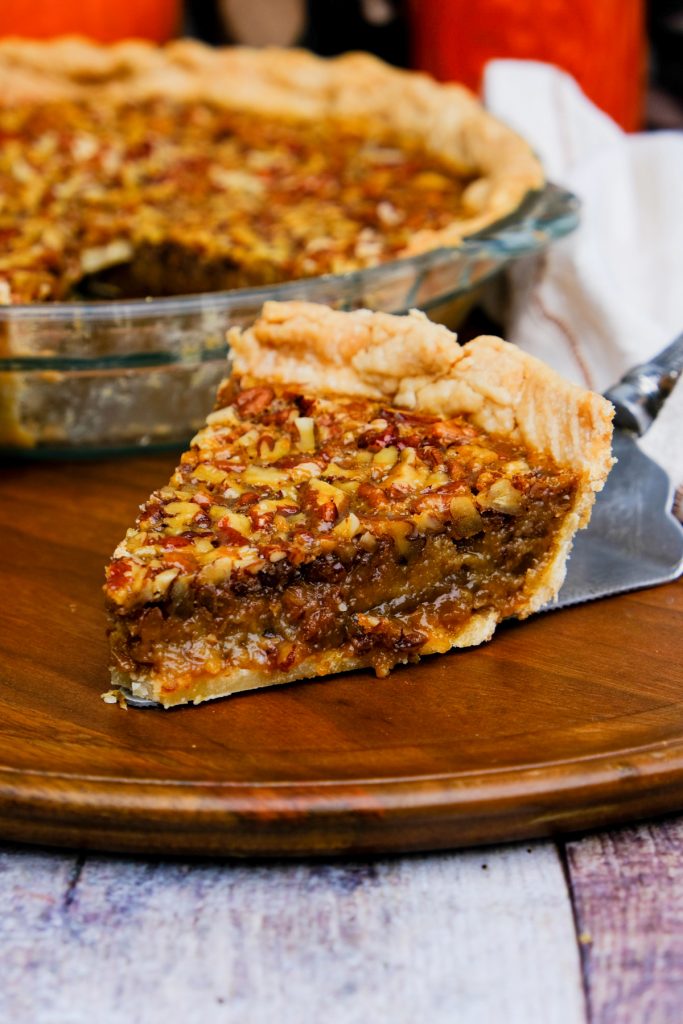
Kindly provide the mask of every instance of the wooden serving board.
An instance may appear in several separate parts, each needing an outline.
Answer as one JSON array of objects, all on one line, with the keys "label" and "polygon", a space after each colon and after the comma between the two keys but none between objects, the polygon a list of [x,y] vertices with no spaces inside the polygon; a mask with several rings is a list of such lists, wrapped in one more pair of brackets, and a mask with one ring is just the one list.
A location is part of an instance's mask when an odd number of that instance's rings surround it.
[{"label": "wooden serving board", "polygon": [[678,584],[538,616],[526,622],[504,625],[488,645],[427,660],[380,680],[367,672],[266,690],[170,712],[127,710],[101,702],[100,694],[108,688],[107,651],[101,589],[104,564],[150,490],[166,481],[176,460],[172,455],[73,463],[0,465],[0,499],[2,612],[0,618],[0,838],[122,851],[248,855],[329,854],[431,849],[563,833],[683,808],[683,585]]}]

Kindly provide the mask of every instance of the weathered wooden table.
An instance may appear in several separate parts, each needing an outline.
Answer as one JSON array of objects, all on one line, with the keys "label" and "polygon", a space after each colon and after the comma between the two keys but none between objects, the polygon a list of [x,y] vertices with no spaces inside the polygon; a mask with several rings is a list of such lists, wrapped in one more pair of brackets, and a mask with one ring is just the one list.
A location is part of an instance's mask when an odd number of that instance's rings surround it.
[{"label": "weathered wooden table", "polygon": [[[683,817],[563,842],[542,841],[445,853],[332,861],[238,861],[72,853],[6,844],[0,848],[0,1024],[194,1024],[365,1024],[369,1022],[456,1024],[636,1024],[683,1021]],[[4,524],[0,675],[5,720],[0,721],[0,763],[13,752],[30,760],[32,743],[59,766],[59,750],[74,743],[72,708],[82,708],[82,744],[101,760],[107,753],[92,722],[108,713],[122,737],[148,727],[138,717],[97,703],[88,666],[106,664],[100,611],[89,633],[70,625],[80,602],[98,602],[102,562],[121,529],[121,511],[109,504],[102,513],[111,537],[93,528],[95,468],[46,468],[5,473],[0,503]],[[580,611],[567,613],[564,641],[575,655],[562,687],[531,722],[530,743],[552,713],[568,726],[581,717],[582,699],[591,695],[589,742],[611,719],[600,702],[617,700],[616,713],[675,732],[683,699],[683,680],[679,673],[681,584],[671,589],[621,599],[628,634],[640,621],[642,633],[621,660],[625,677],[636,661],[644,689],[638,696],[617,678],[601,690],[578,675],[576,651],[594,645],[597,671],[607,672],[604,640],[585,634],[591,620]],[[551,663],[552,625],[548,616],[497,639],[489,655]],[[19,645],[16,625],[37,606],[53,607],[57,594],[64,605]],[[670,625],[651,654],[659,662],[662,681],[647,677],[648,649],[661,615]],[[302,688],[286,698],[315,718],[314,691]],[[183,712],[188,727],[202,729],[224,712]],[[20,674],[36,702],[33,718],[12,689]],[[510,702],[524,691],[524,677],[506,705],[513,738],[519,726]],[[71,523],[71,562],[60,561],[66,520]],[[671,774],[663,792],[667,807],[680,806]],[[12,794],[5,785],[1,796],[6,828],[12,817]],[[619,787],[627,789],[639,774],[625,762]],[[56,800],[59,784],[43,773],[46,799]],[[47,479],[61,498],[52,508],[44,498]],[[489,672],[486,653],[473,656],[482,674]],[[656,747],[664,758],[671,747],[663,732]],[[49,688],[64,684],[53,710]],[[401,683],[403,700],[416,698],[410,685]],[[112,462],[104,474],[117,479],[121,468]],[[73,690],[64,665],[74,670]],[[149,480],[136,484],[144,497]]]},{"label": "weathered wooden table", "polygon": [[362,862],[237,864],[78,855],[7,847],[0,852],[0,1016],[2,1024],[119,1024],[224,1024],[362,1024],[385,1021],[395,1024],[582,1024],[587,1021],[609,1024],[679,1024],[683,1014],[683,818],[616,831],[562,844],[542,843]]}]

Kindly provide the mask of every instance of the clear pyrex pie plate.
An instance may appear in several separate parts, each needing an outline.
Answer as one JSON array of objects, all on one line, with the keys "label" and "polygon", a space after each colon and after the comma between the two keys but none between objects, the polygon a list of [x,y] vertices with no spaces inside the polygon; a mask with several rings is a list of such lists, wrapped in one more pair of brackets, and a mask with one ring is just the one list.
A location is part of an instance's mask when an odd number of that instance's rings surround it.
[{"label": "clear pyrex pie plate", "polygon": [[563,189],[550,184],[528,197],[514,214],[455,248],[444,248],[351,273],[322,276],[279,285],[170,298],[19,305],[0,308],[0,453],[23,457],[70,457],[182,446],[198,428],[211,407],[215,390],[226,368],[226,329],[252,322],[267,299],[305,299],[344,309],[364,307],[394,313],[418,307],[428,312],[469,295],[513,259],[536,251],[573,230],[578,222],[578,199]]}]

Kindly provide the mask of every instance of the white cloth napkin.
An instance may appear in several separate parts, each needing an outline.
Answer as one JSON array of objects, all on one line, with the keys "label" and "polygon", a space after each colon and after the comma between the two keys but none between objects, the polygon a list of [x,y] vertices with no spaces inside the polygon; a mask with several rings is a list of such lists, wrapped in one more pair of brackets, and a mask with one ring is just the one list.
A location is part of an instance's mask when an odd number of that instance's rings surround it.
[{"label": "white cloth napkin", "polygon": [[[489,109],[527,139],[543,161],[549,179],[574,191],[582,201],[581,226],[572,236],[551,246],[542,256],[517,261],[510,271],[509,300],[505,314],[507,338],[552,365],[566,377],[601,392],[618,380],[627,369],[655,355],[683,330],[683,132],[628,135],[588,100],[572,77],[552,66],[531,61],[497,60],[487,65],[484,84],[485,101]],[[678,513],[683,515],[683,378],[640,444],[667,470],[678,489]]]}]

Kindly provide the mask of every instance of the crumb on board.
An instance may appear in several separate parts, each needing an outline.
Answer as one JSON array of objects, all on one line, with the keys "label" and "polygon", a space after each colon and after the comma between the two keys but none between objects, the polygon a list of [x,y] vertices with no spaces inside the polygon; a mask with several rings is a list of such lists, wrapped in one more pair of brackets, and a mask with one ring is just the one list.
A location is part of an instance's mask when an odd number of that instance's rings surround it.
[{"label": "crumb on board", "polygon": [[101,694],[101,698],[105,704],[116,704],[128,711],[128,706],[124,695],[121,689],[115,688],[116,689],[111,689]]}]

